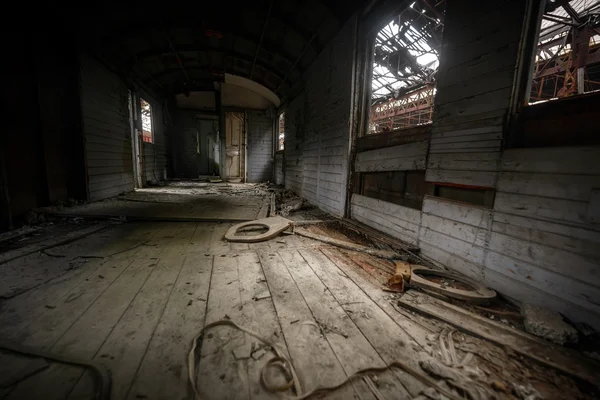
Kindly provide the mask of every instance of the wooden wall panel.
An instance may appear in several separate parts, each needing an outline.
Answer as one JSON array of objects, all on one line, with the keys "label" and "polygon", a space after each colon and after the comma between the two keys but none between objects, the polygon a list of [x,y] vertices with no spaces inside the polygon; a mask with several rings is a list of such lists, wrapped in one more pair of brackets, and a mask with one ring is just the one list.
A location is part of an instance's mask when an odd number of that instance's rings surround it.
[{"label": "wooden wall panel", "polygon": [[414,170],[425,170],[428,141],[422,141],[413,143],[362,152],[357,154],[355,164],[355,171],[360,172],[391,171]]},{"label": "wooden wall panel", "polygon": [[344,216],[346,204],[346,192],[348,176],[348,162],[350,147],[350,118],[351,112],[353,69],[356,33],[356,18],[352,17],[347,21],[338,34],[317,58],[303,76],[304,87],[298,96],[292,99],[285,108],[286,117],[285,156],[285,186],[299,194],[313,204],[337,216]]},{"label": "wooden wall panel", "polygon": [[94,201],[114,196],[120,193],[130,191],[134,189],[131,132],[129,120],[128,97],[128,89],[119,78],[90,56],[81,56],[81,106],[85,141],[86,167],[88,179],[88,194],[89,200]]}]

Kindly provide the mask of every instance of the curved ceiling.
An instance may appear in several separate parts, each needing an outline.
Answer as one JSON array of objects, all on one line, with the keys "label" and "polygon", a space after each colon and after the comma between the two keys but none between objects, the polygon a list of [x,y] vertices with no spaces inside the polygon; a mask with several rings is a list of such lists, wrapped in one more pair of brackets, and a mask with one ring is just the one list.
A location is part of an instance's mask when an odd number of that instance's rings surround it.
[{"label": "curved ceiling", "polygon": [[347,1],[337,0],[289,1],[260,0],[241,4],[225,2],[192,8],[188,5],[165,2],[158,6],[148,4],[135,8],[110,7],[98,5],[96,9],[87,9],[78,24],[79,42],[83,49],[91,51],[125,75],[142,83],[158,95],[165,96],[199,90],[212,90],[214,81],[223,82],[225,74],[236,75],[253,80],[267,88],[281,99],[285,98],[306,69],[359,5],[359,0]]}]

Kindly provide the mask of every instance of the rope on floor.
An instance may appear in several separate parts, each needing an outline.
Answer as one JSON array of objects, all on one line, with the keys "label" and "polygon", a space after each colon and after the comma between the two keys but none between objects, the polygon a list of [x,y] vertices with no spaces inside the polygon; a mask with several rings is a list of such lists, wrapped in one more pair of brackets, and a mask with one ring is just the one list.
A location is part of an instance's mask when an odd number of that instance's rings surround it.
[{"label": "rope on floor", "polygon": [[[239,330],[259,340],[272,348],[276,355],[265,364],[261,372],[261,380],[266,389],[270,392],[284,391],[293,387],[298,396],[290,396],[289,399],[294,400],[305,400],[318,393],[334,391],[340,388],[350,382],[369,373],[379,373],[384,372],[394,367],[399,369],[409,374],[426,385],[433,388],[451,400],[462,400],[462,399],[440,386],[432,378],[414,369],[401,361],[394,361],[384,367],[374,367],[362,369],[351,375],[338,384],[325,387],[318,387],[306,393],[305,394],[294,367],[290,360],[286,358],[284,352],[274,344],[247,328],[243,327],[228,319],[223,319],[209,324],[204,327],[194,339],[188,357],[188,375],[191,386],[194,392],[194,400],[202,400],[196,382],[196,351],[198,343],[202,338],[205,331],[216,326],[229,326]],[[279,386],[274,386],[265,379],[266,369],[277,362],[287,370],[292,378],[288,384]]]},{"label": "rope on floor", "polygon": [[52,353],[46,351],[33,349],[17,344],[0,341],[0,350],[7,350],[14,353],[18,353],[27,356],[39,357],[54,362],[72,365],[89,369],[92,373],[95,384],[95,394],[94,399],[99,400],[109,400],[111,396],[111,377],[108,369],[102,365],[89,360],[83,360],[68,356]]}]

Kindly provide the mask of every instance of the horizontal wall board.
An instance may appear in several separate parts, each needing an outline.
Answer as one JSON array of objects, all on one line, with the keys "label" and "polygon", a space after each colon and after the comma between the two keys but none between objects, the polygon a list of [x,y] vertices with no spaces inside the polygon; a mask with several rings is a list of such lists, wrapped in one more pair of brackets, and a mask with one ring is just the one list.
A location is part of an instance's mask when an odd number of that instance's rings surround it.
[{"label": "horizontal wall board", "polygon": [[[496,212],[493,218],[498,219],[500,214],[513,223],[510,224],[494,221],[492,229],[494,231],[517,239],[527,243],[534,243],[547,246],[592,259],[596,259],[596,263],[600,264],[600,234],[597,232],[589,231],[564,225],[551,223],[528,218],[512,216]],[[542,227],[550,225],[552,229],[563,232],[564,234],[555,233],[533,228],[516,225],[515,219],[521,218],[523,223],[530,225],[534,224],[537,227]],[[568,236],[568,234],[575,231],[575,234],[584,234],[588,237],[585,239],[573,236]]]},{"label": "horizontal wall board", "polygon": [[432,127],[431,123],[423,125],[384,133],[371,134],[358,138],[355,145],[357,153],[383,148],[422,141],[426,141],[430,138]]},{"label": "horizontal wall board", "polygon": [[503,155],[501,167],[502,171],[525,172],[535,172],[569,174],[594,175],[600,175],[600,146],[588,146],[584,147],[557,147],[522,149],[510,149],[505,151]]},{"label": "horizontal wall board", "polygon": [[[453,51],[452,48],[455,48],[460,44],[456,43],[448,43],[444,42],[442,46],[440,61],[440,68],[450,69],[463,64],[471,60],[476,59],[495,52],[504,53],[509,44],[518,42],[520,38],[521,25],[516,27],[506,24],[499,29],[484,35],[480,35],[479,32],[472,32],[477,35],[477,39],[469,42],[460,47],[460,51]],[[516,59],[516,48],[513,53],[506,54],[507,58]],[[447,57],[443,58],[444,54]]]},{"label": "horizontal wall board", "polygon": [[357,161],[375,161],[383,159],[392,159],[400,157],[420,156],[426,154],[428,145],[428,141],[421,141],[419,142],[401,145],[363,152],[357,153]]},{"label": "horizontal wall board", "polygon": [[512,64],[503,68],[490,71],[475,77],[471,76],[468,79],[450,84],[437,85],[436,103],[443,104],[467,98],[472,98],[497,90],[512,87],[514,79],[515,68]]},{"label": "horizontal wall board", "polygon": [[482,265],[473,263],[452,253],[446,251],[439,248],[434,244],[430,244],[420,240],[419,245],[421,255],[438,263],[445,267],[449,268],[452,270],[465,275],[468,277],[477,281],[482,281],[484,276],[483,267]]},{"label": "horizontal wall board", "polygon": [[472,263],[479,264],[483,264],[484,248],[472,244],[461,240],[454,237],[443,234],[427,228],[422,227],[419,234],[419,243],[426,242],[439,248],[440,249],[465,259]]},{"label": "horizontal wall board", "polygon": [[587,210],[587,203],[579,201],[575,201],[534,196],[523,195],[498,192],[495,199],[494,209],[506,213],[539,219],[561,221],[584,225],[587,224],[586,216]]},{"label": "horizontal wall board", "polygon": [[[593,230],[593,225],[585,228],[574,226],[560,222],[555,222],[536,219],[524,216],[520,216],[494,210],[494,229],[499,232],[540,243],[547,243],[555,247],[566,249],[564,250],[586,253],[579,245],[585,243],[589,243],[589,246],[599,250],[593,251],[589,250],[589,254],[598,254],[600,251],[600,229]],[[551,244],[556,242],[562,244]],[[575,243],[570,242],[571,238]]]},{"label": "horizontal wall board", "polygon": [[359,207],[361,206],[352,205],[351,209],[352,213],[352,218],[379,231],[383,232],[391,236],[411,244],[416,244],[418,236],[418,227],[405,222],[402,224],[394,224],[386,217],[372,211]]},{"label": "horizontal wall board", "polygon": [[484,113],[493,112],[502,108],[504,113],[508,106],[511,93],[511,88],[505,88],[480,95],[455,101],[448,103],[438,103],[436,100],[434,111],[434,119],[442,123],[446,119],[451,120],[457,116],[463,117],[468,116],[472,116]]},{"label": "horizontal wall board", "polygon": [[498,132],[473,135],[460,136],[456,135],[451,136],[441,137],[436,136],[431,139],[431,145],[437,145],[453,143],[466,143],[465,147],[471,147],[471,143],[472,144],[479,141],[489,143],[489,141],[497,141],[493,144],[498,146],[502,137],[502,132],[498,131]]},{"label": "horizontal wall board", "polygon": [[445,183],[474,186],[479,187],[494,188],[497,177],[497,172],[489,171],[460,171],[444,170],[426,169],[426,182]]},{"label": "horizontal wall board", "polygon": [[582,282],[587,282],[592,285],[600,287],[600,276],[598,276],[598,259],[590,259],[575,253],[569,252],[541,244],[524,241],[521,239],[505,235],[497,232],[493,232],[490,239],[489,249],[506,256],[534,265],[538,268],[549,270],[562,275],[567,280],[578,280]]},{"label": "horizontal wall board", "polygon": [[462,150],[486,148],[493,148],[500,147],[501,143],[501,139],[497,138],[499,139],[476,141],[478,140],[455,143],[437,143],[432,140],[431,147],[432,151],[442,152],[444,150]]},{"label": "horizontal wall board", "polygon": [[377,161],[376,160],[370,161],[357,161],[355,165],[355,171],[360,172],[394,171],[413,170],[424,170],[426,166],[425,154],[421,156],[414,156],[391,159],[385,159]]},{"label": "horizontal wall board", "polygon": [[468,243],[479,246],[484,247],[485,245],[487,230],[483,228],[465,224],[441,217],[425,213],[423,213],[421,226],[426,229],[430,229],[437,232],[456,238]]},{"label": "horizontal wall board", "polygon": [[504,275],[508,275],[512,278],[525,284],[530,287],[534,287],[542,291],[583,307],[593,312],[600,313],[600,304],[595,301],[600,294],[600,290],[596,287],[594,287],[573,279],[567,279],[563,276],[527,263],[506,256],[496,252],[492,251],[487,255],[486,262],[486,267]]},{"label": "horizontal wall board", "polygon": [[[434,116],[433,132],[438,132],[448,130],[447,127],[454,127],[458,125],[470,125],[473,127],[489,126],[489,120],[499,118],[503,120],[508,108],[502,104],[499,104],[495,107],[491,107],[492,109],[481,112],[458,114],[454,114],[448,113],[439,117]],[[504,104],[504,101],[499,102]],[[436,112],[434,108],[434,115]]]},{"label": "horizontal wall board", "polygon": [[503,51],[499,51],[491,52],[476,58],[466,61],[459,65],[449,69],[443,69],[438,72],[438,84],[441,83],[445,86],[449,86],[461,82],[498,70],[502,70],[509,67],[514,67],[514,59],[508,55],[516,53],[518,46],[518,42],[513,42],[502,48]]},{"label": "horizontal wall board", "polygon": [[567,301],[559,297],[554,293],[545,292],[525,283],[489,268],[485,270],[484,279],[484,283],[505,295],[517,299],[522,299],[528,303],[555,310],[569,317],[572,321],[579,322],[586,322],[596,329],[600,329],[600,314],[591,311],[571,302]]},{"label": "horizontal wall board", "polygon": [[430,154],[428,160],[428,168],[446,170],[464,170],[469,171],[473,170],[478,171],[496,171],[499,164],[500,153],[459,153],[455,154]]},{"label": "horizontal wall board", "polygon": [[498,191],[519,194],[540,196],[564,199],[584,201],[589,201],[592,189],[596,187],[600,187],[600,175],[572,175],[519,172],[500,172],[497,188]]},{"label": "horizontal wall board", "polygon": [[[436,130],[432,135],[432,139],[437,139],[454,137],[459,136],[469,136],[473,135],[476,138],[483,134],[498,133],[502,134],[502,125],[497,117],[494,121],[494,125],[481,126],[481,124],[478,120],[474,127],[462,127],[461,124],[455,125],[444,126],[442,130]],[[464,124],[463,125],[469,126],[470,125]]]},{"label": "horizontal wall board", "polygon": [[443,147],[439,149],[430,147],[430,154],[455,154],[459,156],[463,154],[475,153],[484,154],[488,154],[499,153],[501,150],[501,146],[497,144],[497,146],[476,148],[464,149],[448,149]]},{"label": "horizontal wall board", "polygon": [[416,225],[420,224],[421,211],[419,210],[380,200],[364,196],[355,193],[352,197],[352,204],[359,206],[391,216]]},{"label": "horizontal wall board", "polygon": [[469,205],[446,199],[430,196],[425,196],[423,203],[423,212],[441,217],[487,230],[490,228],[493,214],[491,209]]},{"label": "horizontal wall board", "polygon": [[498,13],[491,11],[478,18],[476,18],[464,29],[455,29],[447,30],[444,34],[444,42],[447,43],[446,47],[447,51],[453,51],[476,43],[481,38],[485,38],[506,30],[507,25],[516,30],[520,30],[524,19],[520,13],[508,14],[502,18],[498,18]]}]

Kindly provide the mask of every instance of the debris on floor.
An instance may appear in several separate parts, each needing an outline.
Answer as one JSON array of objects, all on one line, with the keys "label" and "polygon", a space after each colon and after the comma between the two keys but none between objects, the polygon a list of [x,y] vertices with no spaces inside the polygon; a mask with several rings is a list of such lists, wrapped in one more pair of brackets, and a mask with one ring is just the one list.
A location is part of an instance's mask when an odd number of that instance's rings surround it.
[{"label": "debris on floor", "polygon": [[284,217],[288,217],[291,212],[300,210],[303,206],[303,199],[298,197],[299,198],[295,198],[288,200],[287,200],[281,204],[281,208],[279,214]]},{"label": "debris on floor", "polygon": [[524,325],[527,332],[551,341],[561,345],[577,342],[578,338],[577,330],[566,322],[565,322],[560,314],[531,304],[523,304],[521,308],[524,318]]},{"label": "debris on floor", "polygon": [[346,241],[340,240],[317,234],[303,228],[296,228],[295,231],[298,235],[323,242],[338,247],[359,252],[386,259],[395,260],[399,259],[400,260],[408,256],[391,251],[380,250]]}]

